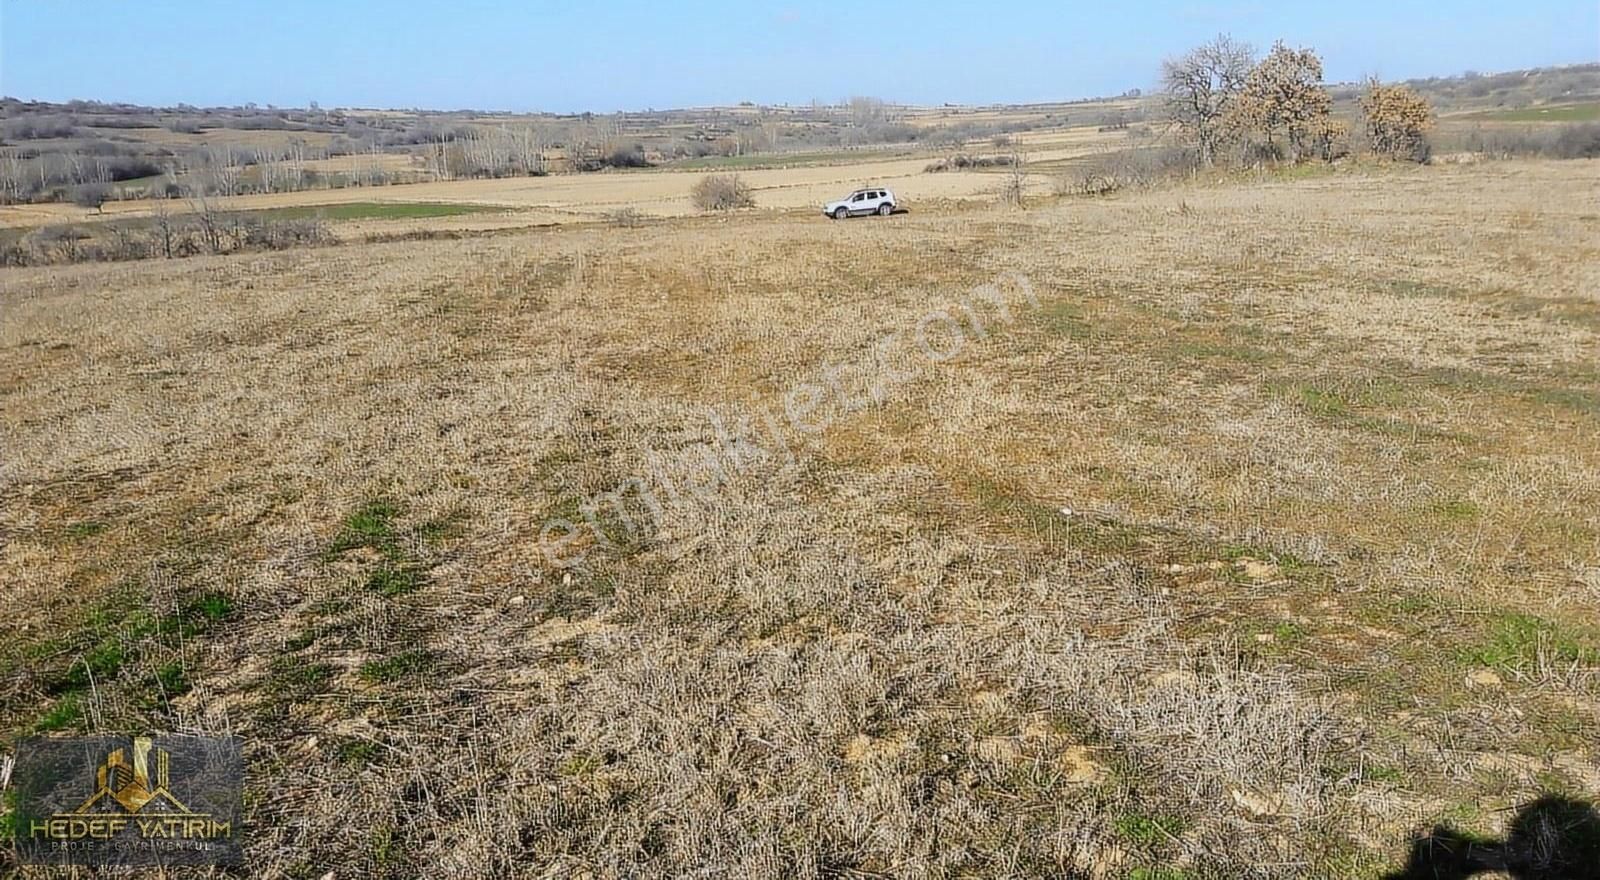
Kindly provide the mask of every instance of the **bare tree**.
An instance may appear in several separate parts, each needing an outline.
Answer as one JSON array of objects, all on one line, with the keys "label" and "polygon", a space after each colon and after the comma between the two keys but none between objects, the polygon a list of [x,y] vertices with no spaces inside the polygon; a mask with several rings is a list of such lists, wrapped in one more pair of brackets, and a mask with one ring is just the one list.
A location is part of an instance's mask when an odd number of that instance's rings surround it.
[{"label": "bare tree", "polygon": [[171,214],[165,199],[156,201],[152,214],[153,219],[165,258],[173,259],[173,244],[174,232]]},{"label": "bare tree", "polygon": [[1025,170],[1026,156],[1018,152],[1013,152],[1010,157],[1009,167],[1000,194],[1001,203],[1009,207],[1019,209],[1025,206],[1026,187],[1027,179]]},{"label": "bare tree", "polygon": [[373,143],[365,153],[365,165],[360,171],[360,180],[363,185],[370,186],[386,185],[389,181],[389,177],[384,165],[384,153],[380,145]]},{"label": "bare tree", "polygon": [[504,130],[512,145],[511,153],[518,170],[523,175],[535,175],[544,173],[544,157],[545,141],[542,133],[536,126],[528,125],[514,129]]},{"label": "bare tree", "polygon": [[228,144],[207,145],[199,157],[204,170],[203,185],[218,195],[231,196],[239,194],[243,184],[242,169],[239,163],[242,157],[236,155],[235,148]]},{"label": "bare tree", "polygon": [[516,148],[515,139],[504,127],[496,130],[473,130],[470,136],[460,141],[462,171],[464,176],[484,176],[497,177],[507,174],[512,163]]},{"label": "bare tree", "polygon": [[1201,164],[1211,165],[1229,134],[1228,114],[1232,105],[1242,92],[1253,63],[1253,48],[1224,34],[1219,36],[1179,58],[1163,62],[1162,79],[1167,98],[1168,111],[1172,119],[1195,145]]},{"label": "bare tree", "polygon": [[26,169],[19,150],[7,150],[0,154],[0,200],[7,202],[20,202],[22,198]]},{"label": "bare tree", "polygon": [[430,138],[430,147],[428,157],[429,167],[435,180],[453,179],[454,173],[452,158],[452,144],[449,134],[443,131],[434,131]]},{"label": "bare tree", "polygon": [[297,138],[292,140],[282,149],[263,156],[260,165],[263,186],[270,191],[296,191],[304,187],[306,151],[304,142]]},{"label": "bare tree", "polygon": [[848,108],[851,121],[854,126],[861,128],[887,121],[888,115],[887,104],[883,99],[869,96],[852,96],[848,101]]},{"label": "bare tree", "polygon": [[195,200],[191,200],[190,206],[203,242],[209,253],[218,254],[222,252],[222,218],[214,205],[202,194]]}]

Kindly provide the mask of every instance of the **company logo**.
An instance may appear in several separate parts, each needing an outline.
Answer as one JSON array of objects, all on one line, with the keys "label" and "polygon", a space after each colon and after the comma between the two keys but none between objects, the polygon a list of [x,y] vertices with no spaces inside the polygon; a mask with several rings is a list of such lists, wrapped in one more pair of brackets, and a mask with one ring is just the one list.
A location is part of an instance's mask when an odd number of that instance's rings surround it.
[{"label": "company logo", "polygon": [[136,737],[131,740],[107,738],[41,739],[26,741],[19,749],[15,777],[19,793],[15,826],[19,855],[25,862],[92,864],[211,864],[236,862],[239,854],[238,813],[242,775],[238,743],[232,738],[176,737]]}]

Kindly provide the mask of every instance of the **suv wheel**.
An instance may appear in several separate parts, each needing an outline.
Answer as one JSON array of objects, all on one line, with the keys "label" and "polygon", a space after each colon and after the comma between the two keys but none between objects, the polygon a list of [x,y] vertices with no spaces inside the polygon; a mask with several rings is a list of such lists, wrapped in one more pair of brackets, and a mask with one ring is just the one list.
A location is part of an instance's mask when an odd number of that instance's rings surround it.
[{"label": "suv wheel", "polygon": [[885,202],[879,206],[878,211],[879,215],[886,217],[892,213],[893,209],[893,204]]},{"label": "suv wheel", "polygon": [[846,207],[841,206],[834,211],[833,217],[837,220],[843,220],[847,218],[849,213]]}]

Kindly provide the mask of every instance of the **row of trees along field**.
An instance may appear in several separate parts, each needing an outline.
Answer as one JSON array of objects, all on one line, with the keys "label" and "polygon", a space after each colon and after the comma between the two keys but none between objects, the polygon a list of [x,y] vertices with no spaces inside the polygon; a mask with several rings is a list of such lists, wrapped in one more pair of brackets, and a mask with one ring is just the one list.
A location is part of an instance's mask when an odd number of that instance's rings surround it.
[{"label": "row of trees along field", "polygon": [[[1348,125],[1333,115],[1334,100],[1323,83],[1323,64],[1313,49],[1292,49],[1279,40],[1263,60],[1257,62],[1253,48],[1224,34],[1163,65],[1162,78],[1168,114],[1200,165],[1245,164],[1277,160],[1332,159],[1348,149]],[[1428,158],[1427,132],[1432,124],[1432,111],[1425,99],[1401,85],[1384,85],[1372,79],[1360,101],[1367,148],[1382,156],[1424,161]]]}]

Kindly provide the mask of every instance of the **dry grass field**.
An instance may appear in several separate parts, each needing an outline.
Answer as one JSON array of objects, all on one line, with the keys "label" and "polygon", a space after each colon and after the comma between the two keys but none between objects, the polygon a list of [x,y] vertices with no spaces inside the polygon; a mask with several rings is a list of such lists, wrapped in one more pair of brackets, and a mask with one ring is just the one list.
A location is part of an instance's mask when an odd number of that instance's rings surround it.
[{"label": "dry grass field", "polygon": [[[248,873],[267,877],[1379,877],[1403,864],[1413,834],[1436,825],[1500,836],[1516,806],[1539,794],[1600,795],[1600,160],[1397,168],[1349,166],[1298,179],[1200,184],[1093,199],[1036,198],[1022,211],[975,203],[840,223],[794,211],[514,230],[465,237],[178,260],[0,270],[0,725],[12,733],[106,730],[233,731],[248,740]],[[416,185],[420,198],[566,207],[628,202],[676,216],[688,174],[646,173]],[[808,205],[854,181],[826,167],[750,173],[761,206]],[[904,176],[904,187],[966,185],[952,174]],[[552,191],[627,184],[613,197]]]}]

